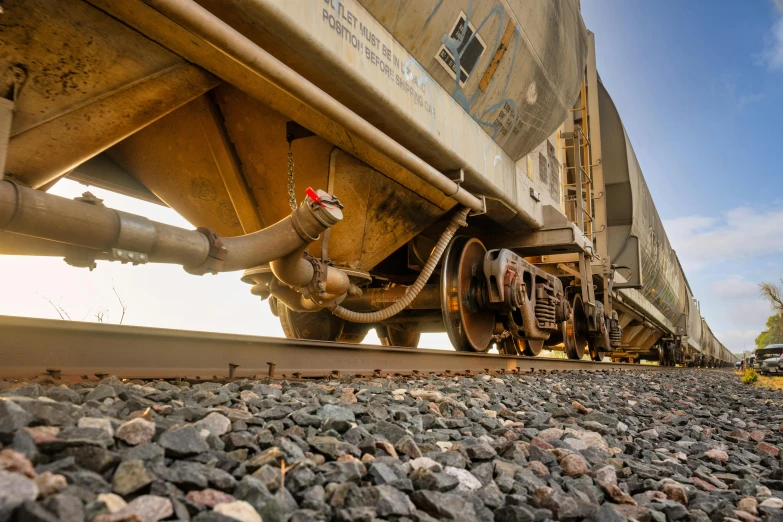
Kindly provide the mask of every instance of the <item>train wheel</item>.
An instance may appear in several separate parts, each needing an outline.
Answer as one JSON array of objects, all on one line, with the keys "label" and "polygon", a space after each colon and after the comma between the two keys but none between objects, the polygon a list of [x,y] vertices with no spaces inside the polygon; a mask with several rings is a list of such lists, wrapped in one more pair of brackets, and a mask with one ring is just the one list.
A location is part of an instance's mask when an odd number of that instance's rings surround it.
[{"label": "train wheel", "polygon": [[581,296],[577,295],[573,298],[571,309],[571,314],[568,321],[565,322],[565,330],[564,335],[565,343],[565,351],[568,358],[577,360],[583,358],[588,338],[587,334],[588,330],[587,318],[585,312]]},{"label": "train wheel", "polygon": [[589,346],[589,353],[591,360],[598,362],[602,362],[604,358],[604,353],[603,347],[595,346]]},{"label": "train wheel", "polygon": [[278,302],[277,307],[278,316],[283,330],[287,338],[327,341],[337,341],[343,332],[345,321],[332,314],[329,310],[325,309],[318,312],[296,312],[291,310],[283,304]]},{"label": "train wheel", "polygon": [[512,337],[504,338],[502,345],[499,346],[500,351],[505,354],[510,355],[522,355],[532,357],[539,355],[543,348],[544,344],[544,340],[530,340],[516,339]]},{"label": "train wheel", "polygon": [[382,345],[387,346],[412,347],[418,347],[421,334],[418,332],[412,332],[400,330],[381,325],[375,328]]},{"label": "train wheel", "polygon": [[346,321],[344,323],[343,329],[337,340],[341,342],[352,343],[361,343],[364,339],[372,326],[371,324],[357,323]]},{"label": "train wheel", "polygon": [[494,311],[481,309],[478,304],[478,294],[483,291],[484,286],[482,270],[486,249],[479,240],[458,235],[450,244],[444,254],[441,272],[441,286],[444,322],[449,339],[457,351],[466,351],[485,352],[489,349],[495,326],[495,315]]}]

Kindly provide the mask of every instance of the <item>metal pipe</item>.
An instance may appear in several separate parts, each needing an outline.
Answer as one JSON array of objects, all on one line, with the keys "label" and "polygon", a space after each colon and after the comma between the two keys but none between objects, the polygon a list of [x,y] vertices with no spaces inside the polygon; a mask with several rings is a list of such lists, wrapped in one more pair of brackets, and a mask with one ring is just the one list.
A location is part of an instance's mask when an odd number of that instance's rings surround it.
[{"label": "metal pipe", "polygon": [[[289,92],[309,106],[341,125],[349,132],[370,143],[382,153],[463,206],[476,211],[484,211],[484,206],[481,200],[467,191],[406,148],[277,59],[227,24],[191,0],[142,0],[147,4],[181,26],[202,38],[219,50],[253,71],[263,76],[276,86]],[[221,71],[212,71],[219,76]]]},{"label": "metal pipe", "polygon": [[317,304],[309,298],[306,298],[298,292],[290,287],[273,280],[269,286],[269,293],[275,297],[288,308],[296,312],[315,312],[323,309],[323,306]]},{"label": "metal pipe", "polygon": [[[348,297],[340,304],[354,311],[368,311],[381,310],[393,303],[403,298],[408,290],[408,286],[394,286],[389,288],[375,288],[365,289],[362,295],[353,297]],[[435,284],[429,284],[424,286],[420,292],[406,309],[425,310],[441,310],[441,294],[439,285]]]},{"label": "metal pipe", "polygon": [[72,245],[30,236],[0,231],[0,255],[17,255],[30,256],[53,257],[67,257],[78,251],[93,253],[100,253],[98,251],[86,249]]},{"label": "metal pipe", "polygon": [[300,288],[306,286],[312,281],[314,274],[314,269],[312,264],[303,257],[306,244],[304,246],[284,257],[282,257],[270,263],[270,268],[272,272],[278,280],[293,288]]},{"label": "metal pipe", "polygon": [[316,193],[322,200],[315,202],[309,197],[289,216],[265,229],[243,236],[220,239],[225,250],[224,259],[215,258],[217,243],[209,239],[205,232],[188,230],[152,221],[146,218],[87,203],[71,200],[18,185],[7,180],[0,182],[0,230],[11,232],[110,253],[120,250],[143,254],[142,261],[179,264],[197,273],[240,270],[264,264],[297,251],[318,238],[321,232],[342,220],[342,212],[322,190]]},{"label": "metal pipe", "polygon": [[[272,272],[279,281],[295,289],[306,287],[312,283],[315,276],[315,267],[312,262],[303,256],[307,245],[303,245],[301,248],[285,256],[270,262],[269,265]],[[341,297],[347,292],[350,286],[350,280],[347,274],[339,269],[320,262],[321,269],[326,271],[323,278],[320,282],[324,286],[318,290],[324,292],[318,296],[323,300],[328,300]]]}]

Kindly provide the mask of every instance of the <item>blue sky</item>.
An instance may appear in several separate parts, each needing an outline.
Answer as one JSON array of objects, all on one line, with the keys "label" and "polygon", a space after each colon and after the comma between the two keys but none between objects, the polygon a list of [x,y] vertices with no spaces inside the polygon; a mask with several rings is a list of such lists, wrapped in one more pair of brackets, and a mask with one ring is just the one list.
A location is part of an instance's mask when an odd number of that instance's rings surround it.
[{"label": "blue sky", "polygon": [[595,33],[598,72],[616,103],[669,236],[682,261],[704,315],[720,339],[733,351],[749,348],[771,311],[758,297],[757,282],[777,280],[783,273],[783,0],[728,1],[676,0],[581,0],[586,26]]}]

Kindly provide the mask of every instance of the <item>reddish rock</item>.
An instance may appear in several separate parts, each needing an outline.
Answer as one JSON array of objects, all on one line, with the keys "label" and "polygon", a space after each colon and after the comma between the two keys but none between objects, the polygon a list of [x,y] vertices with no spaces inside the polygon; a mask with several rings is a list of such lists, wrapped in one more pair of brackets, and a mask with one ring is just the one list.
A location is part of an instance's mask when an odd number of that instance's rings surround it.
[{"label": "reddish rock", "polygon": [[765,433],[761,431],[756,430],[756,431],[751,432],[749,436],[751,440],[758,442],[762,442],[765,438]]},{"label": "reddish rock", "polygon": [[585,460],[581,455],[575,454],[568,454],[560,462],[561,467],[566,475],[572,477],[578,477],[588,474],[588,468]]},{"label": "reddish rock", "polygon": [[710,483],[699,478],[694,476],[695,477],[691,477],[695,485],[705,491],[710,492],[719,489]]},{"label": "reddish rock", "polygon": [[612,485],[617,485],[617,481],[616,470],[613,466],[603,466],[593,472],[593,476],[598,484],[603,487],[606,488]]},{"label": "reddish rock", "polygon": [[427,404],[427,409],[429,410],[437,416],[442,416],[441,412],[438,406],[438,405],[433,402],[431,402]]},{"label": "reddish rock", "polygon": [[544,476],[549,475],[549,471],[546,465],[539,461],[531,461],[526,464],[526,467],[530,469],[535,474],[539,476]]},{"label": "reddish rock", "polygon": [[553,446],[543,439],[538,437],[534,437],[529,444],[539,447],[540,449],[549,450],[554,449],[554,446]]},{"label": "reddish rock", "polygon": [[746,441],[750,439],[751,435],[747,432],[743,430],[739,429],[738,429],[731,432],[730,432],[729,436],[730,436],[742,441]]},{"label": "reddish rock", "polygon": [[717,449],[711,449],[706,452],[706,457],[723,462],[728,461],[728,455],[725,451]]},{"label": "reddish rock", "polygon": [[355,461],[359,462],[359,459],[358,459],[352,455],[348,454],[344,454],[337,458],[337,462]]},{"label": "reddish rock", "polygon": [[770,444],[764,442],[760,442],[756,447],[757,450],[765,453],[773,457],[778,457],[780,450],[776,447]]},{"label": "reddish rock", "polygon": [[681,485],[672,483],[668,483],[664,485],[662,490],[668,499],[673,501],[678,502],[686,506],[688,505],[688,501],[687,494],[685,490]]},{"label": "reddish rock", "polygon": [[25,428],[30,435],[32,436],[35,443],[40,444],[44,442],[52,441],[56,440],[60,430],[60,428],[55,426],[37,426],[35,427],[29,427]]},{"label": "reddish rock", "polygon": [[386,441],[376,441],[375,444],[376,448],[382,449],[385,452],[390,456],[394,458],[399,458],[398,454],[396,450],[392,444]]},{"label": "reddish rock", "polygon": [[23,454],[11,449],[3,449],[0,453],[0,470],[4,470],[10,472],[15,472],[20,473],[30,478],[36,478],[36,473],[32,464],[28,458]]},{"label": "reddish rock", "polygon": [[624,492],[615,484],[609,484],[604,490],[608,496],[618,504],[637,505],[637,502],[630,496]]},{"label": "reddish rock", "polygon": [[214,489],[208,488],[203,490],[195,490],[187,493],[186,498],[192,502],[211,508],[213,508],[217,505],[223,503],[232,502],[236,500],[232,495]]},{"label": "reddish rock", "polygon": [[572,407],[580,413],[584,414],[588,414],[589,412],[588,408],[587,408],[583,405],[577,401],[573,401],[571,405]]}]

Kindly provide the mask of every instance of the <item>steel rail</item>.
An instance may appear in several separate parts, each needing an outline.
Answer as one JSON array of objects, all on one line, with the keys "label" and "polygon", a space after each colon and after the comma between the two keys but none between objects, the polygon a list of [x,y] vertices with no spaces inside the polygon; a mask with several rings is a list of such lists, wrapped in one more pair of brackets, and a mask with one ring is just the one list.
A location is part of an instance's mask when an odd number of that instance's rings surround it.
[{"label": "steel rail", "polygon": [[63,379],[93,378],[97,375],[109,374],[124,378],[195,378],[205,379],[233,377],[312,377],[333,375],[337,373],[371,375],[378,369],[381,374],[444,373],[517,372],[591,370],[667,370],[672,367],[546,358],[538,358],[459,352],[421,348],[415,349],[216,333],[6,316],[0,316],[0,378],[10,379],[31,378],[49,373]]}]

